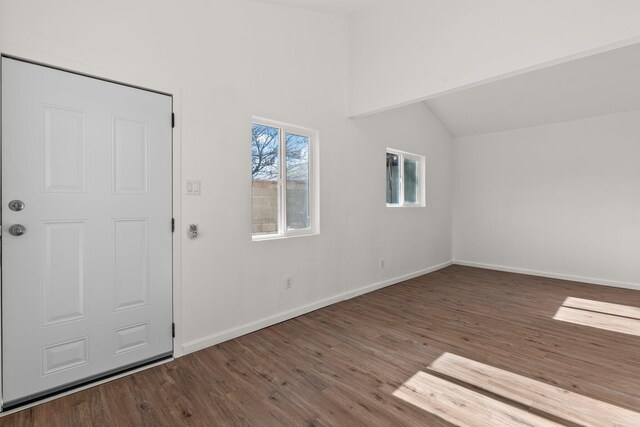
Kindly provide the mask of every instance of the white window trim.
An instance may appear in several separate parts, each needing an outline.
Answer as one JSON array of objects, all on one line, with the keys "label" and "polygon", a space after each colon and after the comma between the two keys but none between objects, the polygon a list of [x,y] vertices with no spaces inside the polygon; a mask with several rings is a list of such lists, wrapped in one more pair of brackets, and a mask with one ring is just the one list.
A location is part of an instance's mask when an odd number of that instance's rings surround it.
[{"label": "white window trim", "polygon": [[[425,207],[426,205],[425,187],[426,177],[425,169],[426,169],[424,156],[395,149],[387,148],[385,152],[385,162],[387,153],[397,155],[399,158],[399,169],[400,173],[399,186],[399,203],[386,203],[386,207]],[[404,159],[409,159],[417,161],[419,165],[419,199],[417,203],[406,202],[404,198]],[[386,179],[386,171],[385,173],[385,181]]]},{"label": "white window trim", "polygon": [[[258,124],[280,129],[278,185],[278,233],[257,235],[252,234],[252,241],[276,240],[297,237],[318,235],[320,231],[319,216],[319,138],[318,131],[277,121],[254,116],[250,124]],[[309,141],[309,205],[310,227],[306,229],[287,230],[286,205],[286,176],[282,174],[286,172],[286,133],[290,133],[307,137]]]}]

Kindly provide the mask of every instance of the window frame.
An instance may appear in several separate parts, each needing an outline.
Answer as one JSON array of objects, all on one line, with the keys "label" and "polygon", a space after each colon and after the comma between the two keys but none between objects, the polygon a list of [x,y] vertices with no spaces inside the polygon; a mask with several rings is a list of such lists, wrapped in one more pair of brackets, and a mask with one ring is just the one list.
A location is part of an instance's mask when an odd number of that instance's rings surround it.
[{"label": "window frame", "polygon": [[[318,150],[319,140],[318,131],[265,118],[253,116],[251,120],[251,127],[255,124],[279,129],[278,164],[277,196],[278,200],[277,224],[278,232],[269,234],[255,234],[251,231],[252,241],[273,240],[316,235],[320,234],[319,225],[319,178],[318,163],[319,155]],[[309,228],[289,230],[287,226],[287,190],[286,175],[287,171],[286,144],[286,134],[294,134],[308,138],[309,143],[308,156],[308,176]],[[253,196],[251,202],[251,230],[253,226]],[[253,176],[251,176],[251,186],[253,182]]]},{"label": "window frame", "polygon": [[[390,154],[398,156],[399,168],[399,190],[398,203],[386,203],[386,207],[410,207],[408,208],[422,207],[426,207],[426,195],[425,188],[426,184],[425,157],[421,155],[391,148],[386,148],[385,155],[385,165],[386,163],[386,155]],[[417,161],[419,167],[418,186],[418,201],[415,203],[405,201],[405,187],[404,183],[405,179],[404,172],[404,160],[407,159]],[[386,179],[386,167],[385,170],[385,189],[387,184]],[[385,202],[386,200],[386,193],[385,195]]]}]

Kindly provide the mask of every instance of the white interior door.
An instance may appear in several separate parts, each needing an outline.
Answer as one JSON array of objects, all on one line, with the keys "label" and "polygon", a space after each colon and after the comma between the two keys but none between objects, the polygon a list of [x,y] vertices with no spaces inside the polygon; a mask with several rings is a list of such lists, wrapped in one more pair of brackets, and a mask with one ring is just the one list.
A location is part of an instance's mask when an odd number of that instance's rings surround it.
[{"label": "white interior door", "polygon": [[2,57],[2,394],[4,407],[12,406],[85,381],[172,354],[172,164],[171,97],[160,94]]}]

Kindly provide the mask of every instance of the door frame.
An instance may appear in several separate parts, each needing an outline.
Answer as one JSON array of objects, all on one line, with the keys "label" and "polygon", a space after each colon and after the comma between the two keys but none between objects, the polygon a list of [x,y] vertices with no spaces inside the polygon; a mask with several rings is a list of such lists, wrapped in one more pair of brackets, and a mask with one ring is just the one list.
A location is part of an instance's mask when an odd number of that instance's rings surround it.
[{"label": "door frame", "polygon": [[[146,78],[88,64],[69,59],[10,45],[4,45],[0,43],[0,56],[19,60],[110,82],[168,95],[172,97],[172,107],[175,118],[175,125],[172,130],[172,209],[175,222],[175,231],[172,237],[172,267],[173,271],[172,284],[172,299],[173,321],[175,325],[175,336],[173,340],[173,357],[183,356],[181,294],[182,296],[181,265],[182,223],[181,201],[182,185],[181,148],[182,88],[176,84],[158,82]],[[2,382],[2,363],[0,357],[0,413],[2,413],[1,405],[3,401],[1,388]],[[0,304],[0,331],[2,323],[2,313]],[[0,339],[0,356],[2,353],[2,343]],[[2,142],[0,132],[0,147]],[[2,170],[0,166],[0,180]],[[2,285],[0,276],[0,290]],[[2,265],[0,263],[0,274]],[[102,383],[98,381],[95,385]],[[136,372],[135,368],[131,373]],[[0,112],[2,107],[0,102]]]}]

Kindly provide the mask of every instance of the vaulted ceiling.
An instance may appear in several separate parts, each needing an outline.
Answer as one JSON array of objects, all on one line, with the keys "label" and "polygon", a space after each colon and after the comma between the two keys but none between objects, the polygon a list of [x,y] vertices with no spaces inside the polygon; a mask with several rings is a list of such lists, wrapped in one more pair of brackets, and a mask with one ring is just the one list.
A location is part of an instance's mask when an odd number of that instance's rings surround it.
[{"label": "vaulted ceiling", "polygon": [[[441,121],[454,138],[541,125],[640,109],[640,43],[552,65],[551,66],[459,90],[429,99],[425,103]],[[346,16],[354,13],[368,4],[378,0],[251,0],[256,2],[270,3]]]},{"label": "vaulted ceiling", "polygon": [[640,109],[640,43],[579,59],[455,92],[426,101],[427,105],[454,137],[459,137],[553,123]]}]

